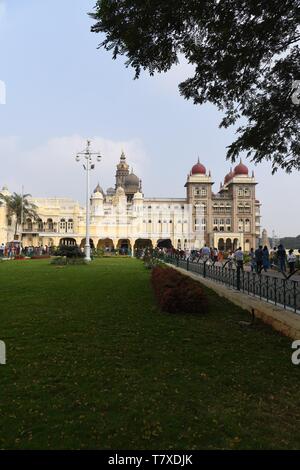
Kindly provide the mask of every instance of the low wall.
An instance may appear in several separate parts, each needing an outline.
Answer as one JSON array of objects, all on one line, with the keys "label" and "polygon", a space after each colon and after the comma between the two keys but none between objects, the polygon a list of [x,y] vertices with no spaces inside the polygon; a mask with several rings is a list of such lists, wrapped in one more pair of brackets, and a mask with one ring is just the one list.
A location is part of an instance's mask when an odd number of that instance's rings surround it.
[{"label": "low wall", "polygon": [[173,265],[169,265],[183,274],[192,278],[209,288],[215,291],[218,295],[227,299],[236,305],[250,312],[251,314],[254,313],[255,317],[260,318],[264,323],[268,324],[281,333],[293,339],[300,339],[300,315],[294,313],[274,305],[229,288],[226,286],[207,279],[193,273],[177,267]]}]

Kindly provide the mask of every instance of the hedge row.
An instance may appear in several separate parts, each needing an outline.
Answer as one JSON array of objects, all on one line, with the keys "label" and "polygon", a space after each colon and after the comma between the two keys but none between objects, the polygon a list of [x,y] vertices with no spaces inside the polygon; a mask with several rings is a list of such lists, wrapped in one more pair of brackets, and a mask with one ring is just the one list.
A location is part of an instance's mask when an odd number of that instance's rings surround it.
[{"label": "hedge row", "polygon": [[171,268],[165,267],[157,266],[152,269],[151,280],[154,291],[159,304],[162,310],[171,313],[194,313],[203,314],[208,312],[208,300],[199,283]]}]

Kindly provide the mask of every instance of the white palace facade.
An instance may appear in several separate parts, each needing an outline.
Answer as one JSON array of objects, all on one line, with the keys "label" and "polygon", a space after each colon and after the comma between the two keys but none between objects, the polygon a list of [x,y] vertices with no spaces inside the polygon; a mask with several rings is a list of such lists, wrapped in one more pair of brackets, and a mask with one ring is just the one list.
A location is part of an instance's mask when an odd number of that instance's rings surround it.
[{"label": "white palace facade", "polygon": [[[250,176],[248,168],[241,162],[225,176],[217,194],[212,191],[213,182],[211,175],[199,161],[193,166],[186,179],[186,198],[148,198],[143,195],[141,180],[130,169],[123,151],[116,170],[115,186],[104,192],[99,183],[90,197],[91,216],[90,228],[92,245],[99,249],[131,249],[148,245],[155,247],[161,244],[170,243],[177,249],[193,250],[201,248],[204,244],[224,250],[233,250],[240,246],[246,251],[256,247],[260,234],[260,203],[256,198],[256,182],[253,172]],[[62,243],[85,245],[86,211],[78,202],[67,198],[33,198],[29,200],[36,206],[38,215],[36,220],[26,218],[17,238],[22,238],[22,246],[57,246]],[[14,218],[8,217],[6,205],[2,203],[0,207],[0,244],[14,240],[15,226]],[[3,188],[2,194],[10,195],[7,188]]]}]

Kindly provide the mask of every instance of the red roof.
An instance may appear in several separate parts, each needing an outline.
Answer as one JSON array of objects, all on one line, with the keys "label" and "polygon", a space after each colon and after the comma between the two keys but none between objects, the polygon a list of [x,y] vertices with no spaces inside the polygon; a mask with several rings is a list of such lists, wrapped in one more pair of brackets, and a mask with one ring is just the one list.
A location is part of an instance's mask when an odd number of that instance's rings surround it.
[{"label": "red roof", "polygon": [[235,175],[248,175],[249,171],[246,165],[243,164],[241,160],[240,163],[235,167],[234,172]]},{"label": "red roof", "polygon": [[205,166],[200,163],[198,159],[198,163],[194,165],[191,171],[192,176],[193,175],[197,174],[201,174],[206,175],[206,170]]},{"label": "red roof", "polygon": [[225,184],[229,182],[233,177],[234,175],[232,171],[232,169],[225,177],[224,182]]}]

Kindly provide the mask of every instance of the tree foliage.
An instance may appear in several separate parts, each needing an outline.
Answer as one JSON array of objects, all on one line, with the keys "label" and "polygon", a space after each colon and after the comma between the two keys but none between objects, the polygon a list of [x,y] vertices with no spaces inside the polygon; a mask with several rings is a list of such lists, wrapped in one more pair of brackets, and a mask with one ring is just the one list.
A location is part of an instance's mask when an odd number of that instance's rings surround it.
[{"label": "tree foliage", "polygon": [[27,217],[36,220],[38,216],[36,211],[37,207],[27,199],[32,195],[29,194],[21,195],[14,192],[12,195],[8,195],[0,193],[0,199],[6,204],[7,210],[7,216],[9,217],[16,216],[15,236],[18,230],[18,226],[22,224],[22,213],[24,218]]},{"label": "tree foliage", "polygon": [[256,163],[270,159],[274,173],[279,166],[289,172],[294,168],[300,170],[299,120],[300,114],[300,87],[294,82],[300,79],[299,65],[300,61],[299,31],[300,0],[206,0],[98,0],[94,12],[89,15],[96,20],[91,30],[96,33],[105,33],[100,46],[113,53],[113,57],[126,56],[126,65],[135,68],[135,78],[139,77],[142,70],[146,70],[152,75],[157,72],[166,72],[184,56],[194,67],[194,74],[179,85],[180,93],[187,99],[191,99],[196,104],[213,103],[224,115],[219,127],[226,127],[239,123],[236,140],[229,146],[227,156],[233,162],[242,151]]}]

